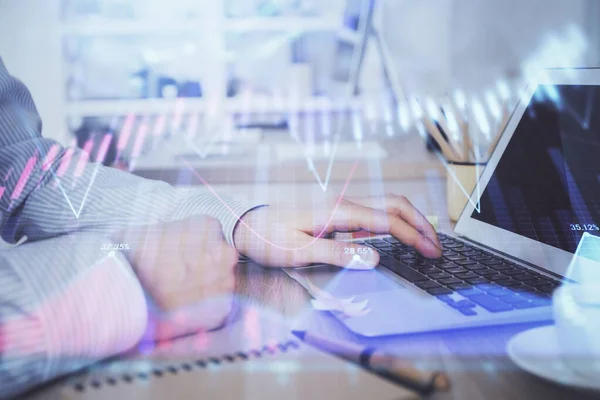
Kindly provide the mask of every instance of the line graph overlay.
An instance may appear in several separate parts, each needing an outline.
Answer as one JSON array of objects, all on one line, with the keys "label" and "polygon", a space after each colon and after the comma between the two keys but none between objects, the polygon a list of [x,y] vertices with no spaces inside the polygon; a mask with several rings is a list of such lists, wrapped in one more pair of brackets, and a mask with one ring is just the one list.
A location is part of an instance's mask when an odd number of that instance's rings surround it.
[{"label": "line graph overlay", "polygon": [[103,164],[97,163],[89,183],[87,187],[83,198],[78,210],[76,210],[71,200],[67,194],[59,178],[52,172],[56,180],[58,187],[61,191],[67,203],[74,215],[77,220],[80,216],[88,197],[90,191],[92,187],[95,182],[99,169]]},{"label": "line graph overlay", "polygon": [[[45,158],[38,160],[36,155],[35,157],[36,161],[41,161],[41,170],[50,174],[65,199],[66,202],[76,219],[80,219],[79,218],[87,200],[91,188],[95,182],[99,169],[102,165],[101,163],[97,163],[84,194],[82,201],[78,209],[76,210],[61,181],[61,176],[66,173],[67,169],[64,164],[70,164],[74,154],[75,149],[71,147],[67,148],[63,154],[59,158],[60,149],[60,145],[52,145],[48,151]],[[32,136],[32,140],[36,143],[36,153],[44,154],[42,146],[36,141],[41,137]],[[56,162],[58,163],[56,172],[52,165]],[[24,167],[27,171],[28,166]]]},{"label": "line graph overlay", "polygon": [[[451,176],[455,183],[459,188],[461,192],[465,195],[468,202],[472,204],[475,210],[479,213],[481,212],[480,200],[481,196],[481,188],[478,182],[474,185],[477,191],[477,202],[475,202],[471,199],[471,195],[466,189],[447,162],[439,152],[435,152],[436,156],[440,159],[445,168],[447,173]],[[480,171],[482,167],[475,163],[476,175],[478,178],[481,174]]]},{"label": "line graph overlay", "polygon": [[212,136],[212,140],[205,146],[205,150],[203,152],[190,137],[186,136],[184,140],[201,159],[206,159],[210,153],[214,146],[218,141],[220,139],[224,136],[226,128],[219,128],[217,133]]},{"label": "line graph overlay", "polygon": [[[366,43],[369,30],[371,26],[371,18],[368,17],[370,13],[371,1],[363,0],[361,6],[359,13],[359,30],[361,39],[359,47],[357,45],[352,53],[350,71],[346,87],[345,100],[349,103],[354,94],[355,88],[357,84],[361,67],[363,54]],[[334,135],[335,144],[331,154],[325,178],[324,180],[315,168],[313,159],[307,155],[308,151],[305,148],[306,159],[309,170],[313,173],[323,191],[326,192],[330,181],[331,174],[337,151],[339,141],[341,141],[342,131],[344,124],[339,124]]]},{"label": "line graph overlay", "polygon": [[280,246],[272,242],[257,232],[242,219],[227,203],[195,169],[185,160],[181,160],[186,166],[202,183],[222,204],[228,211],[232,215],[253,234],[258,238],[267,244],[284,251],[295,251],[304,249],[311,246],[319,239],[323,238],[333,220],[333,218],[337,211],[342,201],[357,167],[359,162],[357,161],[353,164],[348,177],[336,202],[333,210],[327,222],[317,236],[314,236],[312,240],[303,246],[295,248],[291,248]]}]

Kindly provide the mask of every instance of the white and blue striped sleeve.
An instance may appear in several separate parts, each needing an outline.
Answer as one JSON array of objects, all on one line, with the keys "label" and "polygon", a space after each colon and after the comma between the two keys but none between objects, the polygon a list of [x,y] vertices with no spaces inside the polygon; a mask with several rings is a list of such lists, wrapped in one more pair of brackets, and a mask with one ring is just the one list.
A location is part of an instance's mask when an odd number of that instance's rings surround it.
[{"label": "white and blue striped sleeve", "polygon": [[41,383],[81,368],[111,355],[117,354],[132,348],[144,334],[147,318],[146,303],[143,291],[133,271],[122,254],[102,251],[102,244],[110,243],[106,237],[83,233],[77,233],[37,242],[31,242],[12,249],[0,252],[0,399],[11,398]]},{"label": "white and blue striped sleeve", "polygon": [[197,214],[208,215],[220,221],[226,241],[233,245],[233,230],[240,216],[261,204],[248,204],[225,197],[218,197],[206,190],[177,191],[167,183],[140,178],[125,172],[86,161],[87,153],[79,150],[65,149],[53,141],[40,136],[41,123],[30,93],[21,82],[9,75],[0,58],[0,211],[3,216],[1,237],[13,243],[25,235],[31,240],[39,240],[70,232],[85,230],[105,234],[124,227],[174,220]]},{"label": "white and blue striped sleeve", "polygon": [[[63,148],[55,142],[41,137],[41,122],[30,94],[22,83],[10,76],[0,58],[0,234],[4,241],[13,243],[27,235],[29,241],[15,249],[0,251],[0,389],[0,394],[15,393],[58,375],[70,372],[74,367],[60,364],[60,358],[73,353],[77,361],[90,362],[112,355],[135,342],[144,329],[146,310],[140,294],[140,285],[127,265],[117,269],[99,265],[89,255],[99,251],[101,244],[90,241],[87,245],[65,244],[73,234],[105,237],[122,228],[180,219],[197,214],[212,216],[220,221],[227,241],[233,243],[232,235],[239,216],[259,205],[241,203],[200,190],[178,191],[166,183],[143,179],[124,172],[87,161],[85,152]],[[58,298],[68,298],[72,303],[59,316],[53,306]],[[112,313],[108,318],[91,316],[90,311],[101,314]],[[100,275],[102,291],[91,277]],[[116,307],[116,301],[129,307]]]}]

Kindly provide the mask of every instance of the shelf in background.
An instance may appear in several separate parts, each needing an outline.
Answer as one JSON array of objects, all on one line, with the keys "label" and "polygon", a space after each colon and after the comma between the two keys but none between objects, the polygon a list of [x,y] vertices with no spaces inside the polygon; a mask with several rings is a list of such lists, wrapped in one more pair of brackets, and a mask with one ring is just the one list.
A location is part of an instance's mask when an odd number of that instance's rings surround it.
[{"label": "shelf in background", "polygon": [[[436,156],[427,152],[423,139],[416,133],[392,138],[381,137],[371,138],[387,151],[387,157],[372,159],[361,154],[354,158],[347,154],[332,155],[329,159],[313,160],[314,171],[308,167],[307,160],[301,157],[288,161],[281,161],[276,155],[277,144],[294,144],[287,135],[268,135],[263,137],[260,142],[249,145],[233,147],[244,152],[229,155],[206,157],[195,156],[192,149],[168,142],[162,143],[160,148],[138,160],[132,173],[145,178],[162,180],[172,184],[181,183],[182,171],[189,171],[190,167],[211,184],[236,184],[261,183],[262,179],[271,183],[278,182],[297,183],[304,182],[317,183],[317,174],[321,180],[325,179],[330,163],[332,163],[330,183],[344,183],[357,160],[361,166],[354,171],[353,182],[360,181],[371,182],[373,178],[369,163],[376,162],[380,167],[382,181],[389,180],[411,180],[445,176],[445,168]],[[195,174],[190,173],[190,184],[197,185],[203,184],[195,178]],[[355,142],[349,139],[344,142],[348,147],[355,147]],[[304,144],[297,144],[298,152],[302,153],[306,149]],[[269,162],[263,163],[257,161],[260,156]],[[210,146],[197,145],[207,151]]]},{"label": "shelf in background", "polygon": [[166,23],[164,22],[149,22],[127,21],[84,21],[84,22],[64,24],[61,33],[65,35],[91,36],[110,35],[142,35],[166,33],[195,33],[200,34],[202,31],[202,26],[200,21],[188,22],[182,21]]},{"label": "shelf in background", "polygon": [[253,18],[235,18],[225,19],[225,28],[230,31],[240,32],[253,31],[286,31],[290,30],[313,31],[325,31],[339,28],[342,21],[338,18],[310,17],[255,17]]},{"label": "shelf in background", "polygon": [[[108,19],[97,15],[62,22],[59,32],[66,44],[78,48],[87,45],[86,41],[92,39],[106,40],[110,43],[130,40],[134,44],[150,40],[154,37],[158,40],[167,39],[196,44],[208,42],[208,46],[202,47],[203,53],[216,51],[213,55],[201,54],[204,58],[212,60],[206,73],[212,78],[209,86],[216,88],[203,92],[204,98],[155,99],[121,98],[89,100],[66,100],[64,104],[67,124],[70,128],[79,123],[83,117],[97,117],[101,119],[114,120],[138,117],[144,120],[148,117],[179,121],[179,116],[195,121],[199,119],[224,116],[241,124],[266,124],[270,121],[285,120],[285,114],[315,116],[321,113],[326,121],[326,113],[331,113],[334,117],[369,108],[366,99],[344,97],[346,84],[334,81],[327,92],[333,99],[310,97],[312,93],[322,93],[325,89],[313,87],[310,91],[311,79],[298,79],[300,87],[295,90],[285,81],[279,90],[295,94],[302,99],[295,100],[281,94],[270,97],[267,90],[254,88],[251,93],[265,93],[251,96],[244,91],[233,98],[223,98],[229,87],[227,71],[234,58],[227,50],[230,36],[243,38],[247,35],[280,37],[290,41],[302,33],[324,33],[328,39],[356,46],[362,38],[357,32],[344,26],[347,0],[329,0],[326,6],[300,12],[266,17],[260,13],[238,13],[239,17],[229,17],[223,0],[196,3],[198,12],[191,14],[148,12],[133,13],[137,19],[123,20]],[[63,69],[72,72],[74,62],[64,57]],[[67,85],[63,99],[68,99],[71,87]],[[173,65],[180,61],[174,58]],[[67,51],[72,48],[64,46]]]},{"label": "shelf in background", "polygon": [[[130,113],[150,114],[159,113],[172,113],[179,107],[184,112],[195,112],[202,113],[213,108],[205,99],[181,98],[172,100],[158,99],[114,100],[96,100],[80,101],[67,103],[67,112],[69,116],[101,116],[122,115]],[[311,98],[299,101],[294,105],[279,103],[253,98],[249,101],[245,99],[233,98],[226,100],[226,110],[231,113],[282,113],[305,112],[328,112],[358,110],[365,108],[363,99],[338,100],[325,100],[321,98]]]},{"label": "shelf in background", "polygon": [[[139,113],[144,114],[173,112],[178,106],[178,100],[152,99],[135,99],[133,100],[90,100],[71,102],[67,103],[67,113],[71,116],[100,116],[123,115],[130,113]],[[202,99],[196,99],[190,98],[183,101],[182,102],[186,110],[191,111],[203,112],[206,108],[206,102]]]},{"label": "shelf in background", "polygon": [[[98,35],[133,35],[167,33],[202,33],[205,25],[200,19],[196,21],[179,21],[167,22],[159,21],[153,22],[141,21],[85,21],[77,23],[64,24],[61,32],[65,35],[93,36]],[[346,28],[342,28],[340,20],[335,18],[311,17],[260,17],[256,18],[224,19],[223,31],[242,33],[251,32],[303,31],[308,32],[331,31],[338,32],[339,36],[347,40],[355,40],[357,36],[356,32]]]}]

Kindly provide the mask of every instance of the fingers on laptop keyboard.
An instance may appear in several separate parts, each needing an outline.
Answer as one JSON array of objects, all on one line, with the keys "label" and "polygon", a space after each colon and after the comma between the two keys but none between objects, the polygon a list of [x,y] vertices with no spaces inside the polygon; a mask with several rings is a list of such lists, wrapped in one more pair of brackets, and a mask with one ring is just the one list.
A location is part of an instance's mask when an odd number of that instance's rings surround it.
[{"label": "fingers on laptop keyboard", "polygon": [[[546,306],[550,305],[550,297],[552,292],[560,283],[485,251],[440,234],[440,240],[444,248],[443,257],[435,260],[428,259],[420,255],[410,247],[393,238],[370,239],[359,243],[374,246],[381,254],[380,264],[416,286],[444,302],[464,315],[471,316],[477,315],[477,306],[493,313]],[[453,298],[454,293],[461,295]]]}]

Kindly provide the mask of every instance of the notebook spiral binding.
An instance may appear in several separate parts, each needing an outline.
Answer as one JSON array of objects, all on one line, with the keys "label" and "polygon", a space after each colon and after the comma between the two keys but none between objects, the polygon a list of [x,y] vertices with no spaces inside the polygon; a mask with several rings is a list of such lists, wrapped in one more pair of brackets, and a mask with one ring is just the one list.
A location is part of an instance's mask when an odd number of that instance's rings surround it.
[{"label": "notebook spiral binding", "polygon": [[149,372],[141,372],[133,374],[126,373],[116,377],[108,377],[104,379],[94,379],[88,382],[80,382],[73,385],[73,388],[77,391],[82,392],[89,388],[96,389],[100,389],[104,386],[115,386],[121,384],[128,384],[138,380],[141,381],[152,379],[160,378],[170,374],[174,375],[180,372],[190,372],[194,370],[205,368],[212,364],[219,365],[226,362],[231,364],[237,360],[245,361],[251,358],[259,358],[263,356],[272,355],[276,354],[278,351],[283,352],[299,349],[300,345],[297,341],[292,340],[274,345],[266,345],[258,349],[252,349],[246,352],[241,351],[233,354],[225,354],[220,357],[211,357],[183,363],[175,365],[170,365],[154,368]]}]

